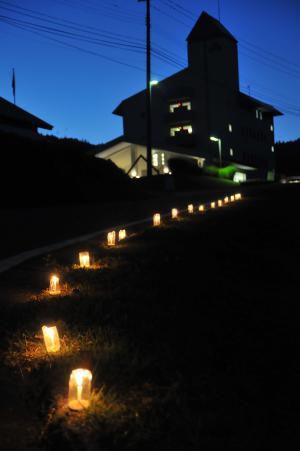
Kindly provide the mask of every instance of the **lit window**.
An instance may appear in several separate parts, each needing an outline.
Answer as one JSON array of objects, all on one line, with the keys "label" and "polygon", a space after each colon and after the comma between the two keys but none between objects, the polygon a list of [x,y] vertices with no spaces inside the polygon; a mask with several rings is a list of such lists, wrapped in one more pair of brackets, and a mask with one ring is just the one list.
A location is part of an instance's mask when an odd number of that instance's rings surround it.
[{"label": "lit window", "polygon": [[[240,172],[236,172],[234,175],[233,180],[235,183],[245,182],[247,179],[247,175],[244,173]],[[233,197],[234,199],[234,196]]]},{"label": "lit window", "polygon": [[264,119],[263,118],[263,114],[261,110],[257,109],[256,112],[256,118],[260,120]]},{"label": "lit window", "polygon": [[232,148],[230,148],[230,156],[232,157],[234,154],[234,152]]},{"label": "lit window", "polygon": [[273,125],[270,125],[270,129],[273,133],[274,129]]},{"label": "lit window", "polygon": [[161,162],[163,166],[165,163],[165,154],[163,153],[161,153]]},{"label": "lit window", "polygon": [[191,102],[189,101],[180,101],[173,103],[169,105],[169,112],[172,113],[176,112],[178,110],[191,110]]},{"label": "lit window", "polygon": [[154,167],[157,167],[158,165],[158,155],[157,153],[153,153],[152,158],[152,163]]},{"label": "lit window", "polygon": [[271,146],[271,151],[274,152],[275,152],[275,150],[274,146]]},{"label": "lit window", "polygon": [[181,134],[192,134],[193,132],[192,126],[190,125],[185,125],[181,126],[173,127],[170,129],[170,136],[175,137],[173,136],[177,136]]},{"label": "lit window", "polygon": [[229,132],[232,132],[233,131],[232,124],[229,124],[228,126]]}]

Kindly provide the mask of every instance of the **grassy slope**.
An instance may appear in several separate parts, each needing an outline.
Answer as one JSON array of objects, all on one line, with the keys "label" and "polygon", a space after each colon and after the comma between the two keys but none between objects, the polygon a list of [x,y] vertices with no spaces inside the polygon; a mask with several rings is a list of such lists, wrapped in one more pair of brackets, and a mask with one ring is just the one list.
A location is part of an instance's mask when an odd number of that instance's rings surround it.
[{"label": "grassy slope", "polygon": [[[45,424],[49,412],[48,422],[43,435],[43,446],[53,449],[63,445],[65,449],[154,450],[244,449],[294,449],[297,428],[295,394],[298,383],[296,376],[295,345],[298,333],[297,304],[294,294],[298,282],[299,236],[293,210],[299,195],[299,187],[272,187],[256,193],[243,202],[157,230],[147,230],[116,249],[99,248],[99,243],[89,243],[89,247],[104,265],[103,270],[92,272],[66,270],[66,266],[74,259],[75,249],[58,253],[55,260],[32,262],[31,267],[26,269],[28,289],[38,292],[46,283],[49,270],[59,265],[68,284],[76,290],[57,300],[37,296],[34,301],[20,305],[12,311],[2,311],[1,320],[3,327],[11,330],[12,343],[9,348],[9,364],[23,369],[22,391],[31,398],[31,409],[40,415],[40,422]],[[76,365],[86,365],[93,369],[95,388],[103,390],[96,394],[92,408],[83,415],[71,415],[64,410],[62,397],[66,393],[69,370]],[[39,339],[35,337],[39,324],[50,320],[61,320],[59,326],[64,339],[63,355],[50,359],[43,354]],[[13,274],[6,274],[6,284],[15,280]],[[27,328],[26,341],[20,332]]]}]

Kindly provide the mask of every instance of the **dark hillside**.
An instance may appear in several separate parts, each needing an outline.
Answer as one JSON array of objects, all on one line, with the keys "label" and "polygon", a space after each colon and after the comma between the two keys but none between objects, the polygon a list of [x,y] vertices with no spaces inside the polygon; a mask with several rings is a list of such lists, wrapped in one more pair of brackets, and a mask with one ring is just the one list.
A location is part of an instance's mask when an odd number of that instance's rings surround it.
[{"label": "dark hillside", "polygon": [[1,206],[34,206],[66,203],[91,202],[124,198],[133,195],[133,189],[129,178],[111,162],[94,158],[93,154],[94,146],[86,142],[69,139],[60,139],[52,137],[43,137],[35,140],[14,135],[5,134],[0,136],[1,165],[0,172]]}]

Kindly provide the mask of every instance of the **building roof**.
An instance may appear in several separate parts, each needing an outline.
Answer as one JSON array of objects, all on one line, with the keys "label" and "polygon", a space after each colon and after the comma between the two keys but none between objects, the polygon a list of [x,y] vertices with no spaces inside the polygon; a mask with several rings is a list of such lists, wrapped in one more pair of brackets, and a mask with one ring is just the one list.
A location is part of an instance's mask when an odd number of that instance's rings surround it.
[{"label": "building roof", "polygon": [[235,42],[237,42],[236,38],[216,19],[211,16],[207,13],[203,12],[200,17],[197,21],[187,38],[187,42],[195,41],[199,41],[212,39],[218,37],[225,37]]},{"label": "building roof", "polygon": [[[134,100],[134,98],[141,96],[146,96],[146,91],[145,89],[125,99],[117,106],[113,112],[113,114],[121,116],[123,116],[124,112],[124,107],[129,101]],[[187,73],[188,69],[186,68],[185,68],[159,81],[158,85],[152,87],[151,89],[158,89],[163,83],[167,82],[172,79],[177,79],[175,78],[180,77],[186,73]]]},{"label": "building roof", "polygon": [[26,123],[35,127],[45,129],[52,130],[53,126],[44,121],[10,102],[1,97],[0,98],[0,121],[1,117],[7,119],[18,122]]},{"label": "building roof", "polygon": [[271,105],[263,102],[257,99],[245,94],[246,93],[239,92],[239,96],[242,103],[247,106],[253,107],[257,107],[262,111],[270,114],[274,116],[280,116],[284,114]]}]

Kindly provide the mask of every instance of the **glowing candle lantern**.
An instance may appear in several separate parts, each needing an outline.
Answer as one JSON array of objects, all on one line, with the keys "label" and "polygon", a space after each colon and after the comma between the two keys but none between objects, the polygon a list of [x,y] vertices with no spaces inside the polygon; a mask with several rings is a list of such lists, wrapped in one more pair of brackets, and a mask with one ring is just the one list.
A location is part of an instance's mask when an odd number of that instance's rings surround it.
[{"label": "glowing candle lantern", "polygon": [[227,204],[229,203],[229,198],[227,195],[224,199],[224,203]]},{"label": "glowing candle lantern", "polygon": [[188,207],[188,213],[192,214],[194,212],[194,208],[193,204],[189,204]]},{"label": "glowing candle lantern", "polygon": [[52,275],[50,278],[50,280],[49,293],[53,295],[59,294],[61,292],[60,285],[60,280],[58,276],[56,275]]},{"label": "glowing candle lantern", "polygon": [[45,326],[42,326],[42,330],[45,346],[48,353],[57,352],[60,350],[60,341],[58,332],[56,326],[49,327]]},{"label": "glowing candle lantern", "polygon": [[199,207],[199,211],[202,212],[206,211],[205,210],[204,205],[200,205]]},{"label": "glowing candle lantern", "polygon": [[92,374],[89,370],[85,369],[76,369],[71,372],[69,383],[69,390],[68,405],[71,410],[81,410],[88,407],[90,403],[91,393],[91,388]]},{"label": "glowing candle lantern", "polygon": [[85,251],[86,252],[80,252],[79,255],[79,259],[80,267],[83,268],[89,268],[90,266],[90,257],[89,252]]},{"label": "glowing candle lantern", "polygon": [[223,205],[223,204],[222,200],[218,200],[218,207],[222,207]]},{"label": "glowing candle lantern", "polygon": [[161,222],[161,217],[159,213],[155,213],[157,214],[154,214],[153,219],[153,225],[156,226],[160,226]]},{"label": "glowing candle lantern", "polygon": [[107,233],[107,242],[108,246],[115,246],[116,242],[116,235],[115,231],[114,231]]},{"label": "glowing candle lantern", "polygon": [[171,210],[172,219],[177,219],[178,217],[178,209],[174,208]]},{"label": "glowing candle lantern", "polygon": [[119,236],[118,234],[119,238],[119,242],[120,241],[126,238],[126,231],[127,230],[123,229],[119,231]]},{"label": "glowing candle lantern", "polygon": [[230,201],[233,202],[235,201],[235,196],[233,195],[230,196]]},{"label": "glowing candle lantern", "polygon": [[211,202],[211,207],[213,210],[216,206],[216,203],[215,202]]}]

